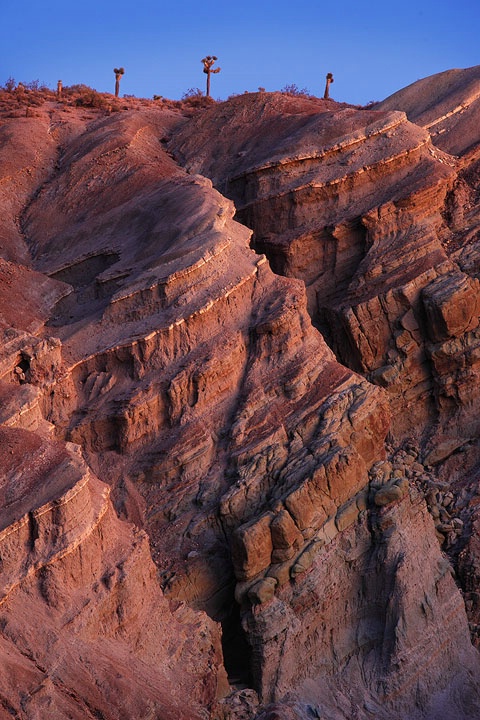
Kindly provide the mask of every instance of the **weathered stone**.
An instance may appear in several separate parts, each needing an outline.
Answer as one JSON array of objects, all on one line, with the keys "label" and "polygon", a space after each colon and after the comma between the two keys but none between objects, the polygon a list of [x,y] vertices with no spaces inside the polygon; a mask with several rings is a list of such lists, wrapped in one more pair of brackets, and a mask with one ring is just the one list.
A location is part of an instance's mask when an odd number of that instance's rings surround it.
[{"label": "weathered stone", "polygon": [[311,542],[302,552],[292,566],[290,572],[291,577],[294,578],[301,574],[310,568],[317,554],[322,548],[324,545],[324,541],[322,538],[318,537]]},{"label": "weathered stone", "polygon": [[337,513],[335,520],[335,523],[339,533],[351,525],[357,520],[359,512],[357,505],[356,498],[355,498],[350,502],[341,507]]},{"label": "weathered stone", "polygon": [[237,529],[232,536],[232,558],[238,580],[246,580],[254,577],[270,566],[273,547],[270,529],[270,524],[273,518],[269,513],[248,524]]},{"label": "weathered stone", "polygon": [[361,492],[356,496],[355,500],[358,511],[361,512],[366,510],[368,506],[368,498],[369,496],[368,489],[364,490],[366,491]]},{"label": "weathered stone", "polygon": [[274,517],[270,526],[273,547],[276,549],[286,549],[292,547],[294,544],[302,541],[302,537],[290,514],[285,509]]},{"label": "weathered stone", "polygon": [[480,308],[480,284],[478,280],[470,278],[465,274],[457,272],[442,276],[433,281],[422,290],[422,298],[427,318],[427,325],[430,338],[434,342],[445,340],[452,337],[458,337],[476,328],[479,322]]},{"label": "weathered stone", "polygon": [[[462,527],[452,515],[459,511],[474,531],[463,539],[460,566],[473,638],[479,617],[474,602],[479,552],[473,486],[460,509],[459,491],[472,480],[478,462],[480,345],[478,321],[478,67],[415,83],[383,106],[364,108],[282,93],[249,93],[192,113],[128,99],[112,114],[47,101],[21,122],[2,110],[0,252],[0,424],[50,437],[75,440],[91,468],[110,484],[117,512],[146,530],[157,568],[152,565],[145,536],[120,525],[94,478],[65,492],[60,474],[43,473],[53,456],[28,440],[20,454],[17,445],[0,443],[2,479],[4,591],[0,652],[7,665],[0,681],[0,695],[9,715],[85,717],[85,710],[99,716],[216,717],[215,697],[224,682],[218,647],[219,630],[198,608],[223,621],[226,658],[238,637],[237,617],[231,609],[233,577],[251,658],[249,673],[265,702],[279,700],[271,712],[350,717],[353,711],[425,718],[440,709],[461,719],[479,717],[478,663],[471,651],[463,600],[448,571],[440,570],[433,524],[418,491],[435,471],[442,495],[428,500],[446,534],[438,533],[443,548],[457,558]],[[400,492],[405,499],[369,516],[364,489],[370,476],[373,494]],[[412,462],[407,447],[425,445],[434,470]],[[316,562],[310,541],[315,537],[326,543]],[[29,94],[2,93],[2,107]],[[15,457],[26,472],[18,477],[8,458]],[[44,627],[32,628],[31,617],[45,619]],[[318,331],[326,329],[336,357]],[[279,580],[274,595],[264,577]],[[96,533],[88,531],[106,507]],[[158,591],[157,570],[169,603]],[[188,694],[188,709],[174,688]],[[77,465],[67,462],[72,482]]]},{"label": "weathered stone", "polygon": [[402,477],[396,480],[395,480],[394,484],[399,487],[403,494],[407,493],[409,489],[409,483],[407,478],[406,477]]},{"label": "weathered stone", "polygon": [[274,564],[283,563],[289,560],[294,556],[296,551],[294,547],[292,546],[285,548],[274,548],[271,555],[271,562]]},{"label": "weathered stone", "polygon": [[447,458],[461,446],[466,441],[462,438],[456,437],[450,437],[452,438],[443,439],[431,450],[427,454],[424,459],[425,465],[436,465]]},{"label": "weathered stone", "polygon": [[295,522],[296,526],[302,530],[309,528],[317,528],[321,526],[328,516],[326,511],[322,503],[322,499],[317,496],[314,489],[308,482],[304,482],[291,492],[285,499],[285,504]]},{"label": "weathered stone", "polygon": [[[8,636],[0,635],[0,647],[5,673],[0,680],[2,697],[8,696],[9,714],[27,718],[43,714],[46,706],[57,708],[52,712],[80,720],[87,702],[92,702],[103,717],[146,715],[153,706],[161,709],[162,716],[171,720],[182,715],[200,718],[205,704],[211,705],[229,688],[222,664],[219,628],[204,614],[180,605],[170,605],[160,589],[146,534],[118,519],[110,500],[110,490],[89,469],[79,453],[61,443],[19,429],[0,426],[0,454],[2,462],[1,492],[10,498],[10,509],[2,513],[0,548],[2,560],[1,600],[3,621],[9,627]],[[188,701],[176,695],[174,675],[181,675],[189,694]],[[71,647],[82,647],[74,662],[70,659]],[[55,682],[44,684],[48,676],[57,678]],[[99,687],[109,687],[108,693],[99,692]],[[192,630],[195,634],[195,647],[191,646]],[[162,644],[153,640],[162,633]],[[148,694],[143,680],[149,678]]]},{"label": "weathered stone", "polygon": [[292,563],[288,562],[276,564],[271,565],[266,576],[274,578],[277,582],[277,585],[281,587],[287,583],[290,579],[290,570]]},{"label": "weathered stone", "polygon": [[251,586],[248,592],[248,596],[251,602],[255,604],[262,604],[267,602],[272,599],[275,593],[275,588],[277,585],[277,580],[273,577],[267,577],[261,580],[260,580]]},{"label": "weathered stone", "polygon": [[392,483],[385,486],[377,491],[374,496],[374,501],[377,506],[381,507],[397,501],[403,498],[405,494],[405,490],[397,485]]}]

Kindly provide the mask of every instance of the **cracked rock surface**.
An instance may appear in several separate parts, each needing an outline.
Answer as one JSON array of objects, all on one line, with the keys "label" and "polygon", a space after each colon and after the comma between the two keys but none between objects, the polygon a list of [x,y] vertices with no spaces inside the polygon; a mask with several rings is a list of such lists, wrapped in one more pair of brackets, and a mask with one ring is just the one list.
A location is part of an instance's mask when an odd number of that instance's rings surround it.
[{"label": "cracked rock surface", "polygon": [[319,99],[263,92],[238,96],[188,114],[147,102],[109,113],[47,100],[25,116],[0,116],[3,215],[0,221],[0,653],[7,669],[0,682],[0,705],[7,718],[211,718],[215,720],[366,720],[371,717],[416,720],[480,718],[480,610],[478,349],[480,302],[479,129],[480,68],[445,73],[415,84],[374,107],[360,108]]}]

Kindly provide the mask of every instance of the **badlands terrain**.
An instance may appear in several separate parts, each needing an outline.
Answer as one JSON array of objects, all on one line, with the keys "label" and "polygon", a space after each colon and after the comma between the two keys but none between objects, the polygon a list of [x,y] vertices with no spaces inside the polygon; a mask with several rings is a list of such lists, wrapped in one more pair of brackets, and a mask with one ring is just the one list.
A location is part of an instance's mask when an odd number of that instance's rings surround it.
[{"label": "badlands terrain", "polygon": [[178,103],[69,97],[20,89],[0,92],[0,461],[0,718],[85,720],[476,720],[480,709],[480,66],[448,71],[417,82],[378,104],[360,107],[293,93],[249,93],[221,102]]}]

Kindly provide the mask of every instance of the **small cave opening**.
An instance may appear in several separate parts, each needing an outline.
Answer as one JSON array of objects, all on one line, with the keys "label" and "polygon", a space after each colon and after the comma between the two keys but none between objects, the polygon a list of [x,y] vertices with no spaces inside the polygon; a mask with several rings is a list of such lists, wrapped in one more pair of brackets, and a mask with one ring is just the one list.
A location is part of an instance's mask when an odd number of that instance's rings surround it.
[{"label": "small cave opening", "polygon": [[228,677],[229,683],[238,689],[253,688],[253,680],[251,670],[251,651],[241,624],[240,608],[236,602],[232,602],[227,613],[221,621],[222,629],[222,645],[224,660],[224,664]]},{"label": "small cave opening", "polygon": [[30,365],[30,358],[23,352],[18,359],[14,370],[14,374],[18,382],[21,384],[27,383],[29,381]]}]

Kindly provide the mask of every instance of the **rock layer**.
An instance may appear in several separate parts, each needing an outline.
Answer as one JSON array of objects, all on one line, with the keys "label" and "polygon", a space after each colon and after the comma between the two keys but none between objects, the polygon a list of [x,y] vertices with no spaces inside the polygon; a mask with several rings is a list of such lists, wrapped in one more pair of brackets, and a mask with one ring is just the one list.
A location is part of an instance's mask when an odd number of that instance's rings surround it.
[{"label": "rock layer", "polygon": [[[167,718],[203,717],[204,708],[214,704],[225,680],[221,666],[220,637],[210,620],[181,606],[170,607],[159,588],[145,533],[117,519],[109,499],[109,487],[95,478],[82,459],[78,449],[42,439],[24,430],[1,428],[3,513],[0,540],[2,586],[0,592],[2,674],[0,700],[3,712],[24,719],[44,715],[59,718],[102,717],[106,718],[159,716]],[[176,680],[180,668],[182,677],[182,690]]]},{"label": "rock layer", "polygon": [[[466,479],[477,461],[476,364],[479,307],[476,250],[478,169],[473,134],[461,159],[450,154],[455,144],[435,145],[430,116],[420,124],[409,107],[357,108],[328,101],[259,92],[213,105],[192,118],[154,106],[105,115],[48,103],[26,122],[10,122],[22,152],[9,154],[5,243],[0,269],[3,343],[0,364],[2,470],[3,608],[0,643],[19,680],[4,678],[1,694],[7,712],[72,717],[201,717],[237,718],[239,702],[254,717],[255,692],[216,702],[228,691],[219,643],[231,683],[249,684],[270,707],[259,717],[370,717],[473,717],[479,712],[478,657],[469,637],[477,625],[475,489]],[[448,93],[439,105],[452,144],[461,112],[448,113]],[[35,164],[24,140],[31,127],[38,140]],[[468,596],[467,608],[450,574],[457,568]],[[44,623],[34,648],[31,617]],[[17,285],[21,282],[25,301],[16,308]],[[461,77],[474,85],[479,69]]]},{"label": "rock layer", "polygon": [[[249,130],[253,123],[255,134],[268,139],[270,155],[263,164],[244,147],[244,104],[232,104],[226,127],[233,130],[222,141],[230,144],[231,153],[221,153],[217,161],[197,155],[193,149],[198,137],[204,145],[216,122],[204,115],[197,120],[194,135],[187,126],[176,134],[171,146],[192,171],[208,173],[224,191],[236,201],[238,217],[254,229],[253,245],[267,254],[276,272],[306,281],[309,311],[313,321],[323,329],[340,360],[379,384],[388,385],[397,418],[395,430],[400,436],[434,419],[430,400],[433,384],[421,335],[419,294],[422,287],[451,269],[441,235],[444,222],[441,211],[456,182],[455,159],[435,148],[427,131],[407,121],[403,112],[312,106],[299,132],[295,105],[288,110],[280,102],[252,98],[248,107],[251,111]],[[262,103],[262,112],[256,113],[256,105]],[[237,153],[242,157],[234,166]],[[410,412],[403,412],[410,402]]]},{"label": "rock layer", "polygon": [[[187,125],[176,132],[170,146],[189,170],[208,174],[220,190],[235,200],[238,217],[253,229],[253,246],[266,253],[275,271],[305,280],[309,312],[315,324],[323,331],[339,359],[387,391],[394,419],[389,433],[398,443],[413,435],[423,446],[423,458],[440,469],[450,456],[467,448],[469,469],[478,455],[476,341],[479,320],[476,239],[478,232],[478,124],[474,121],[480,84],[479,67],[435,76],[393,96],[373,110],[347,108],[261,96],[234,100],[220,117],[198,117],[193,134]],[[290,579],[311,566],[311,552],[303,565],[296,551],[295,533],[285,530],[276,547],[265,536],[266,528],[275,526],[277,519],[265,515],[242,531],[234,547],[245,545],[247,550],[237,550],[240,577],[261,568],[266,559],[255,566],[247,560],[262,537],[262,555],[290,556]],[[466,525],[459,516],[453,518],[442,503],[429,506],[435,520],[437,536],[444,549],[450,548],[453,560],[464,542]],[[259,652],[258,673],[268,664],[260,637],[270,637],[270,621],[248,626],[255,652]],[[261,608],[275,598],[268,575],[248,590],[250,599]],[[335,530],[343,530],[359,511],[357,499],[350,498],[346,508],[338,509]],[[268,696],[289,664],[272,655],[272,675],[260,692]],[[376,494],[376,505],[383,506],[402,497],[401,485],[395,484]],[[455,497],[466,477],[457,469],[447,490]],[[473,563],[475,524],[465,555],[465,567]],[[476,603],[470,593],[469,618],[476,638]],[[214,136],[219,154],[196,153],[194,147],[206,148]],[[278,650],[284,636],[272,629],[273,643]],[[468,591],[472,593],[476,575],[466,572]],[[290,598],[281,615],[289,627]],[[316,535],[313,554],[326,542]],[[437,712],[421,703],[425,714]],[[226,128],[220,137],[217,122]],[[455,467],[453,458],[445,467]]]},{"label": "rock layer", "polygon": [[[272,700],[280,700],[290,688],[304,685],[302,696],[314,706],[319,717],[336,711],[338,717],[369,718],[374,711],[376,717],[437,717],[453,703],[457,717],[476,717],[480,710],[478,702],[478,658],[473,648],[468,649],[468,631],[462,599],[456,590],[449,562],[441,555],[431,519],[420,496],[408,490],[404,497],[390,497],[390,502],[370,514],[372,526],[368,527],[365,512],[362,520],[341,533],[338,540],[318,549],[309,568],[303,570],[290,587],[285,587],[274,601],[254,607],[245,618],[253,648],[253,660],[261,679],[261,694]],[[463,670],[438,660],[439,647],[446,657],[457,657],[461,646]],[[463,687],[463,700],[453,699],[458,687]],[[316,688],[308,679],[316,676],[322,678]]]}]

